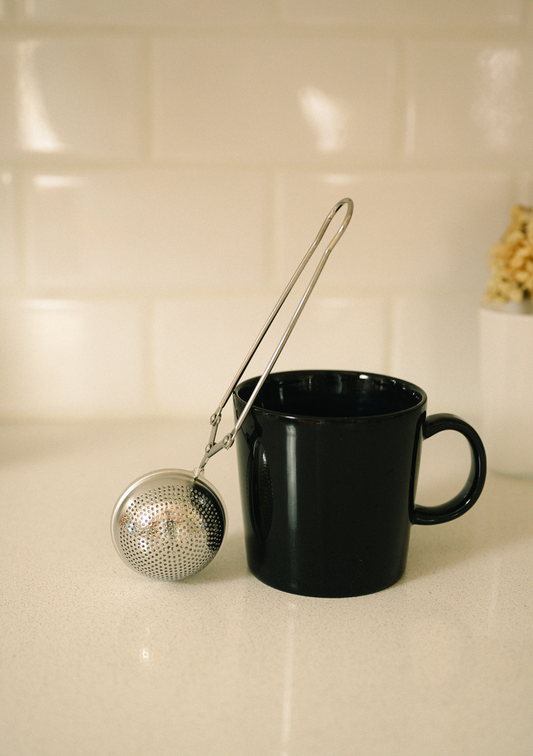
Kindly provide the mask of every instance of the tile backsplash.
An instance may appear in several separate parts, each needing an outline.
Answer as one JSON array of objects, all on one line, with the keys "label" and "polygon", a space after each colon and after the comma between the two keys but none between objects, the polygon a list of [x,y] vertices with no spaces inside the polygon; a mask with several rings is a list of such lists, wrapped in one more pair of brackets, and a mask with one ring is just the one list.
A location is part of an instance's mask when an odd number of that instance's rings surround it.
[{"label": "tile backsplash", "polygon": [[[512,203],[533,203],[533,0],[452,0],[430,3],[413,0],[196,0],[0,0],[0,419],[204,415],[207,422],[253,340],[332,205],[346,195],[355,199],[354,221],[334,253],[277,367],[331,367],[386,372],[417,382],[429,392],[431,412],[443,410],[474,417],[479,413],[477,310],[487,281],[487,252],[505,228]],[[260,373],[285,324],[280,320],[247,373]],[[291,305],[284,307],[279,318],[288,320]]]}]

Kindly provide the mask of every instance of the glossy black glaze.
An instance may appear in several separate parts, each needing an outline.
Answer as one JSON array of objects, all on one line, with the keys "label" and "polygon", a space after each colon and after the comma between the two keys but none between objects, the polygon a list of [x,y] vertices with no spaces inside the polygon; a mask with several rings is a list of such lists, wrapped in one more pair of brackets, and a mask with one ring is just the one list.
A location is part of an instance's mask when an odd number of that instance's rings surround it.
[{"label": "glossy black glaze", "polygon": [[[385,589],[402,577],[406,563],[411,522],[430,524],[455,518],[472,506],[481,493],[485,477],[485,460],[482,442],[470,426],[451,415],[437,415],[426,419],[426,394],[414,385],[387,376],[339,371],[298,371],[270,375],[261,390],[236,439],[248,563],[253,574],[264,583],[284,591],[310,596],[341,597],[361,595]],[[466,435],[472,450],[471,472],[465,488],[451,501],[437,508],[415,507],[414,499],[422,438],[450,427]],[[239,417],[256,382],[256,377],[237,386],[234,396],[235,417]]]}]

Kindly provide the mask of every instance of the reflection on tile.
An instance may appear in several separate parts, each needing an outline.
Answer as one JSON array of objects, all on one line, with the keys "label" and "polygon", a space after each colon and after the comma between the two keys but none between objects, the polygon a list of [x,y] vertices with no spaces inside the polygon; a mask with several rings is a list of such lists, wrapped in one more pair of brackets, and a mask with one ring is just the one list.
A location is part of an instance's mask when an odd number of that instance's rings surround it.
[{"label": "reflection on tile", "polygon": [[351,223],[324,270],[321,286],[333,291],[376,291],[420,288],[437,289],[485,289],[487,252],[506,226],[511,187],[509,174],[494,172],[397,172],[379,171],[352,175],[294,172],[281,174],[278,183],[278,206],[280,282],[288,276],[317,232],[323,219],[336,201],[347,195],[354,199],[354,213]]},{"label": "reflection on tile", "polygon": [[138,156],[140,148],[140,115],[139,111],[140,51],[138,43],[126,39],[84,38],[23,39],[16,41],[3,40],[0,44],[0,95],[3,105],[3,116],[0,120],[0,153],[12,155],[20,152],[76,155],[86,157],[128,158]]},{"label": "reflection on tile", "polygon": [[154,44],[155,156],[194,159],[244,159],[256,161],[317,159],[338,160],[354,157],[365,159],[390,156],[393,146],[395,75],[395,49],[389,42],[340,39],[335,41],[335,55],[331,56],[331,42],[319,39],[217,38],[202,37],[182,40],[161,39]]},{"label": "reflection on tile", "polygon": [[42,84],[37,73],[36,53],[40,44],[33,40],[18,42],[16,57],[17,100],[16,104],[19,139],[20,147],[26,151],[47,152],[64,152],[67,146],[62,143],[53,125],[45,102]]},{"label": "reflection on tile", "polygon": [[446,0],[439,2],[413,2],[413,0],[374,0],[370,3],[358,3],[351,0],[282,0],[282,11],[284,20],[291,22],[310,23],[351,23],[381,25],[395,29],[398,25],[407,27],[428,26],[435,28],[454,26],[500,26],[515,25],[521,22],[523,15],[523,3],[519,0],[495,0],[489,3],[484,0],[470,0],[467,4],[461,0]]},{"label": "reflection on tile", "polygon": [[141,315],[138,305],[126,302],[82,302],[47,300],[26,300],[22,301],[5,301],[0,304],[3,368],[0,372],[0,415],[6,417],[128,415],[142,413],[144,396],[144,374],[141,350]]},{"label": "reflection on tile", "polygon": [[477,313],[483,293],[473,292],[456,295],[444,295],[430,294],[395,298],[393,305],[393,336],[391,360],[391,374],[413,382],[425,390],[429,398],[429,412],[448,412],[477,414],[480,410],[479,402],[480,390]]},{"label": "reflection on tile", "polygon": [[[196,299],[162,300],[157,304],[154,324],[155,334],[155,362],[159,406],[161,410],[185,414],[211,416],[275,304],[276,296],[255,298],[224,297],[218,301]],[[314,369],[358,369],[386,372],[387,325],[385,305],[379,297],[355,298],[332,298],[314,297],[308,303],[273,370]],[[282,308],[247,370],[245,376],[261,375],[296,307],[299,298],[296,294]]]},{"label": "reflection on tile", "polygon": [[30,191],[27,241],[29,274],[33,284],[54,286],[159,287],[182,290],[188,289],[255,287],[263,281],[265,273],[265,243],[266,233],[264,180],[261,174],[245,171],[184,169],[180,171],[100,171],[71,174],[43,174],[34,176]]},{"label": "reflection on tile", "polygon": [[531,157],[533,153],[533,46],[529,44],[498,44],[490,42],[426,41],[410,43],[408,54],[408,126],[406,152],[409,157],[482,158],[490,155],[499,156]]},{"label": "reflection on tile", "polygon": [[13,177],[10,171],[0,169],[0,286],[5,287],[13,286],[17,281],[18,264],[16,255],[15,240],[15,226],[14,209],[13,186]]},{"label": "reflection on tile", "polygon": [[218,0],[201,0],[201,2],[190,2],[186,0],[152,0],[148,3],[144,0],[90,0],[26,0],[25,9],[25,16],[28,20],[67,23],[145,25],[149,26],[163,24],[221,26],[233,24],[262,24],[269,16],[269,0],[233,0],[223,3]]}]

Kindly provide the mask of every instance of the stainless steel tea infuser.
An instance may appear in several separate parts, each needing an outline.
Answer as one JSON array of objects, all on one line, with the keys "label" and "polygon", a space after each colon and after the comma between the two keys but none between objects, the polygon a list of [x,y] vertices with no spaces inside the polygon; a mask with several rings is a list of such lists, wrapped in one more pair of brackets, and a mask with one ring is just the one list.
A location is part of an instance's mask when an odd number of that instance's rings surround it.
[{"label": "stainless steel tea infuser", "polygon": [[[202,459],[196,470],[166,469],[153,471],[134,481],[119,498],[113,511],[111,525],[113,541],[119,555],[128,566],[146,576],[167,581],[177,581],[199,572],[215,557],[221,545],[226,527],[226,512],[220,493],[204,478],[204,469],[208,460],[222,449],[229,449],[289,337],[317,281],[332,250],[344,232],[353,214],[353,201],[345,197],[331,209],[311,246],[290,280],[243,362],[215,412],[210,418],[211,434]],[[232,431],[217,443],[216,436],[223,409],[270,326],[323,237],[332,219],[343,205],[346,205],[346,214],[339,229],[322,255],[313,275],[284,333]]]}]

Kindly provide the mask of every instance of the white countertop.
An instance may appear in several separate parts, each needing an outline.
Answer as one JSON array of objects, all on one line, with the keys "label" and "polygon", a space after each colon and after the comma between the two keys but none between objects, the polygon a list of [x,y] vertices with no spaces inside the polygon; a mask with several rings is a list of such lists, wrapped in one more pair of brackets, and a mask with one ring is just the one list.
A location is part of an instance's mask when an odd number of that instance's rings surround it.
[{"label": "white countertop", "polygon": [[[168,756],[172,755],[345,756],[532,756],[533,744],[533,482],[489,474],[483,497],[467,515],[443,526],[413,527],[407,572],[398,584],[381,593],[352,599],[314,599],[277,592],[254,579],[246,568],[234,450],[223,451],[210,461],[205,474],[222,494],[229,513],[229,530],[219,555],[203,572],[179,584],[158,583],[138,575],[120,562],[110,540],[109,523],[112,507],[126,486],[141,474],[162,467],[194,468],[210,433],[207,421],[0,425],[1,552],[0,756]],[[455,492],[460,463],[436,445],[424,457],[418,502],[437,503]]]}]

